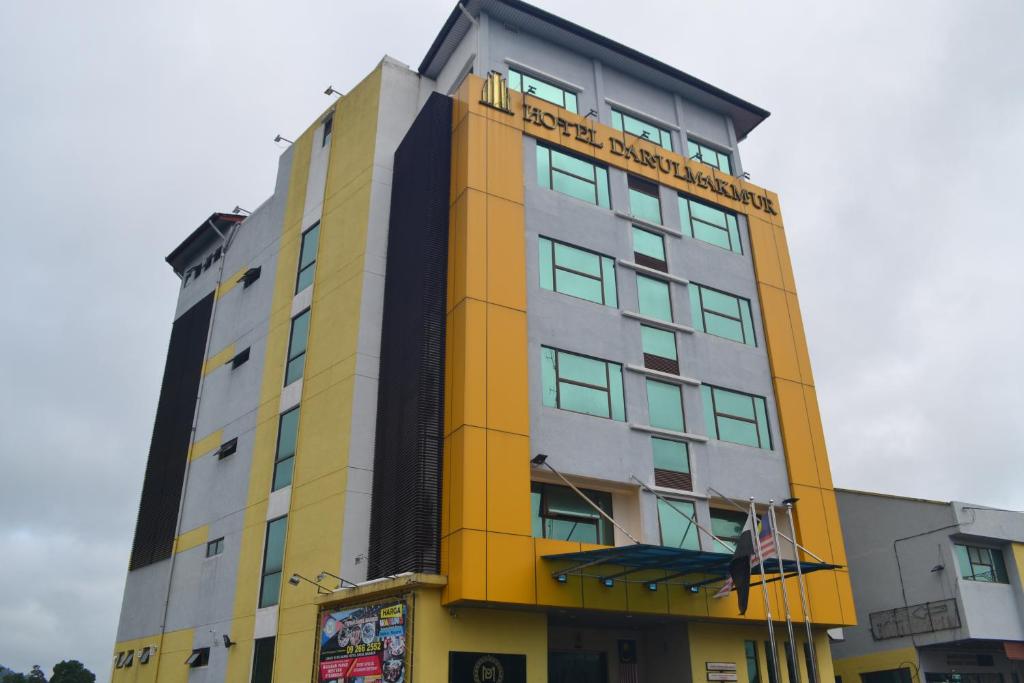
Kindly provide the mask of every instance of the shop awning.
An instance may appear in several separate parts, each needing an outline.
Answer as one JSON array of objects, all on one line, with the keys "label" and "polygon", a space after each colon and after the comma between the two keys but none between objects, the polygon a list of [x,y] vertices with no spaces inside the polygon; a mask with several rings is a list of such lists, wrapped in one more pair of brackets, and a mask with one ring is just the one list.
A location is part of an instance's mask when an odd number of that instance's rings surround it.
[{"label": "shop awning", "polygon": [[[674,579],[690,588],[694,588],[727,579],[732,554],[720,553],[641,544],[542,556],[545,560],[573,563],[568,566],[553,570],[552,577],[563,581],[568,576],[588,576],[605,580],[620,579],[636,572],[654,570],[665,572],[662,576],[655,578],[644,578],[643,582],[657,583]],[[800,569],[805,574],[822,570],[838,568],[842,565],[806,561],[800,563]],[[775,558],[767,558],[764,564],[764,573],[771,581],[780,579],[779,561]],[[796,575],[797,561],[785,559],[781,563],[785,575]],[[611,566],[622,568],[615,571],[595,571],[598,566],[604,567]],[[760,567],[754,567],[751,575],[760,575]]]}]

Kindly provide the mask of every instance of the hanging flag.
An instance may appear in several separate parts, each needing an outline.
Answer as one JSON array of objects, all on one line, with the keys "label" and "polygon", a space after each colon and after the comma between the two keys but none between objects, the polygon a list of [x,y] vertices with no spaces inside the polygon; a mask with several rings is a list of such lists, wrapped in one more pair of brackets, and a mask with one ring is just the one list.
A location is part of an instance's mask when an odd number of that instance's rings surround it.
[{"label": "hanging flag", "polygon": [[[759,564],[758,554],[754,550],[749,516],[748,521],[740,535],[729,566],[729,577],[721,588],[713,597],[718,598],[724,597],[735,589],[737,593],[740,615],[745,614],[748,605],[750,578],[751,570]],[[761,556],[765,559],[778,556],[775,535],[768,513],[765,513],[761,520],[758,538]]]}]

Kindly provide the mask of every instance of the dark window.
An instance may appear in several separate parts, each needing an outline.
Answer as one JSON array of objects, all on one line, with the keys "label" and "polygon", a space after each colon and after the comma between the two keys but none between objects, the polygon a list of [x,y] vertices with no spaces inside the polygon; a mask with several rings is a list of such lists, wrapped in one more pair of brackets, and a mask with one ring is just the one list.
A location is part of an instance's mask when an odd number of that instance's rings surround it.
[{"label": "dark window", "polygon": [[194,649],[186,660],[185,663],[192,668],[204,667],[208,665],[209,659],[209,647]]},{"label": "dark window", "polygon": [[221,554],[224,548],[224,539],[223,537],[215,539],[207,543],[206,557],[212,557]]},{"label": "dark window", "polygon": [[554,291],[612,307],[618,307],[614,259],[610,257],[549,239],[542,236],[539,240],[539,265],[540,285],[544,290]]},{"label": "dark window", "polygon": [[291,329],[284,385],[287,386],[303,377],[311,313],[307,308],[304,312],[292,319]]},{"label": "dark window", "polygon": [[753,329],[751,307],[749,300],[691,282],[688,287],[691,301],[691,308],[694,327],[703,332],[755,347],[756,341]]},{"label": "dark window", "polygon": [[712,533],[724,543],[724,547],[716,543],[715,551],[732,553],[749,516],[742,511],[712,508],[710,512]]},{"label": "dark window", "polygon": [[662,224],[658,185],[634,176],[628,176],[628,182],[630,213],[637,218],[655,224]]},{"label": "dark window", "polygon": [[765,398],[708,385],[701,385],[708,433],[714,439],[770,450],[772,446],[768,424]]},{"label": "dark window", "polygon": [[251,683],[272,683],[275,642],[275,637],[267,637],[254,640],[254,650]]},{"label": "dark window", "polygon": [[860,675],[862,683],[912,683],[912,679],[910,669],[904,668],[884,670],[862,673]]},{"label": "dark window", "polygon": [[121,651],[116,655],[115,664],[115,669],[122,668],[124,663],[125,652]]},{"label": "dark window", "polygon": [[279,429],[272,484],[272,492],[291,484],[294,461],[297,448],[297,436],[300,415],[299,408],[296,407],[281,415],[279,419]]},{"label": "dark window", "polygon": [[791,683],[795,683],[797,679],[795,668],[796,664],[791,643],[787,641],[783,643],[788,675],[788,679]]},{"label": "dark window", "polygon": [[812,654],[811,649],[808,643],[804,641],[803,647],[806,670],[807,670],[808,683],[816,683],[816,674],[817,668],[815,659]]},{"label": "dark window", "polygon": [[625,420],[622,368],[620,364],[541,346],[542,354],[542,371],[543,405],[621,421]]},{"label": "dark window", "polygon": [[683,231],[691,237],[737,253],[742,253],[742,249],[736,216],[717,207],[679,195],[679,207]]},{"label": "dark window", "polygon": [[509,68],[508,85],[509,89],[527,93],[554,104],[571,112],[577,113],[577,97],[575,93],[543,80]]},{"label": "dark window", "polygon": [[320,227],[321,223],[317,222],[302,234],[297,280],[296,293],[303,291],[313,283],[318,247]]},{"label": "dark window", "polygon": [[[614,545],[612,525],[570,487],[535,482],[531,486],[531,508],[533,531],[535,537],[605,545]],[[604,492],[580,489],[584,494],[609,516],[613,515],[611,494]]]},{"label": "dark window", "polygon": [[247,362],[250,356],[250,347],[247,347],[233,357],[230,362],[232,369],[235,369]]},{"label": "dark window", "polygon": [[759,664],[757,650],[757,645],[756,641],[748,641],[744,641],[745,654],[747,669],[747,675],[748,683],[760,683],[759,668]]},{"label": "dark window", "polygon": [[237,282],[243,283],[243,289],[248,287],[258,280],[261,274],[261,267],[257,266],[248,269]]},{"label": "dark window", "polygon": [[237,449],[237,437],[229,440],[223,443],[218,450],[218,458],[222,459],[235,453]]},{"label": "dark window", "polygon": [[773,650],[769,641],[764,641],[764,647],[766,655],[766,660],[769,682],[770,683],[779,683],[777,676],[777,653]]},{"label": "dark window", "polygon": [[329,139],[331,135],[333,128],[333,114],[325,119],[323,125],[323,129],[322,146],[326,146]]},{"label": "dark window", "polygon": [[731,174],[731,168],[730,159],[728,153],[719,151],[711,147],[693,140],[688,140],[688,154],[691,159],[696,159],[707,165],[717,168],[727,174]]},{"label": "dark window", "polygon": [[1009,583],[1001,550],[996,549],[955,544],[954,548],[960,570],[961,578],[972,581],[1002,583]]},{"label": "dark window", "polygon": [[541,186],[604,208],[610,208],[608,173],[606,168],[555,149],[538,144],[536,150],[538,181]]},{"label": "dark window", "polygon": [[284,549],[287,523],[287,517],[281,517],[267,523],[259,599],[259,607],[262,608],[278,604],[282,577]]},{"label": "dark window", "polygon": [[142,649],[139,654],[139,663],[144,665],[148,663],[153,652],[153,648],[147,646]]}]

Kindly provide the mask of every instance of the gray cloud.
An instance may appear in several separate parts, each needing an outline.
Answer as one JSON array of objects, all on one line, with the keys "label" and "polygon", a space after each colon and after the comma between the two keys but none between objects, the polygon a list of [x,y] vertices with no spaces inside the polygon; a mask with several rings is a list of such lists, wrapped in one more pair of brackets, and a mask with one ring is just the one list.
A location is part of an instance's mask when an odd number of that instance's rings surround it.
[{"label": "gray cloud", "polygon": [[[211,211],[259,204],[271,191],[278,153],[271,137],[300,131],[327,103],[325,85],[348,89],[386,53],[416,66],[451,8],[450,2],[408,3],[82,3],[0,3],[0,202],[6,258],[0,273],[0,359],[0,521],[0,663],[22,670],[75,656],[106,678],[177,282],[161,259]],[[1014,2],[796,3],[672,3],[595,1],[584,5],[551,0],[543,6],[769,108],[774,115],[740,147],[753,181],[780,191],[836,482],[844,486],[1023,508],[1016,458],[1024,439],[1016,411],[1020,403],[1021,275],[1015,164],[1024,154],[1024,56],[1017,33],[1024,22],[1024,6]]]}]

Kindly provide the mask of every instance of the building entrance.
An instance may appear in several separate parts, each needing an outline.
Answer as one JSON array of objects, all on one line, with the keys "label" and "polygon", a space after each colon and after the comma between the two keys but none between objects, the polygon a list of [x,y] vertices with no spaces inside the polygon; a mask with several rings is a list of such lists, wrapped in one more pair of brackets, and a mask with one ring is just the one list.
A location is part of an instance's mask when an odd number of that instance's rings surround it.
[{"label": "building entrance", "polygon": [[608,677],[607,657],[605,652],[563,651],[550,651],[548,655],[548,683],[607,683]]}]

